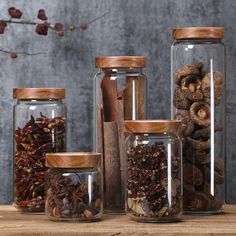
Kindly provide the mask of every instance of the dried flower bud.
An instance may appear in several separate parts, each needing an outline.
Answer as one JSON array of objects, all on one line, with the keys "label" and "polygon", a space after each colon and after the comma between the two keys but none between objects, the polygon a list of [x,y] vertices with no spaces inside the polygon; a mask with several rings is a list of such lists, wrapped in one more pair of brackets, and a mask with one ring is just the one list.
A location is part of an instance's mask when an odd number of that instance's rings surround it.
[{"label": "dried flower bud", "polygon": [[88,28],[88,24],[84,23],[83,22],[80,26],[80,29],[85,30]]},{"label": "dried flower bud", "polygon": [[76,26],[74,25],[70,25],[69,28],[70,31],[74,31],[76,28]]},{"label": "dried flower bud", "polygon": [[5,28],[7,25],[5,22],[1,21],[0,22],[0,34],[3,34],[5,30]]},{"label": "dried flower bud", "polygon": [[63,24],[61,23],[55,23],[55,30],[58,31],[58,32],[63,30]]},{"label": "dried flower bud", "polygon": [[11,54],[11,58],[14,59],[18,58],[17,57],[17,53],[13,52]]},{"label": "dried flower bud", "polygon": [[44,24],[38,24],[36,27],[36,31],[35,29],[36,33],[38,33],[39,35],[43,35],[46,36],[48,32],[49,26],[47,23],[42,23]]},{"label": "dried flower bud", "polygon": [[63,37],[64,36],[64,32],[62,31],[58,32],[57,33],[59,37]]},{"label": "dried flower bud", "polygon": [[17,18],[20,19],[23,13],[18,9],[14,8],[16,7],[12,7],[8,9],[8,11],[9,15],[13,18]]},{"label": "dried flower bud", "polygon": [[38,19],[45,21],[48,19],[47,17],[44,9],[40,9],[38,12],[38,17],[37,15]]}]

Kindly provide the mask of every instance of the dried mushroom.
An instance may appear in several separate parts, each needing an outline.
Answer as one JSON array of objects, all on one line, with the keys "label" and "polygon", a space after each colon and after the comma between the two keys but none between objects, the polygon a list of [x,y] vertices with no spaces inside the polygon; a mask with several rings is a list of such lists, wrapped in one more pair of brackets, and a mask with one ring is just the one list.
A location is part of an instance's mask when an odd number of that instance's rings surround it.
[{"label": "dried mushroom", "polygon": [[180,133],[181,134],[184,136],[190,136],[194,130],[194,123],[191,119],[189,111],[185,110],[178,110],[178,113],[176,113],[175,118],[177,120],[181,120],[181,124]]},{"label": "dried mushroom", "polygon": [[[223,173],[218,173],[215,169],[214,174],[214,182],[217,184],[222,184],[224,182],[224,178]],[[211,170],[207,167],[205,165],[204,170],[205,176],[205,180],[209,182],[211,181]]]},{"label": "dried mushroom", "polygon": [[210,132],[211,134],[210,129],[210,127],[205,127],[207,128],[200,129],[195,131],[192,137],[194,138],[192,139],[206,139],[210,138]]},{"label": "dried mushroom", "polygon": [[191,163],[202,164],[208,164],[210,161],[210,154],[208,150],[194,150],[191,148],[189,148],[186,153],[186,157]]},{"label": "dried mushroom", "polygon": [[222,175],[224,171],[224,163],[222,159],[218,157],[216,157],[214,163],[215,171]]},{"label": "dried mushroom", "polygon": [[187,98],[191,101],[201,101],[204,99],[204,95],[201,90],[201,81],[198,76],[193,75],[189,75],[181,80],[181,88]]},{"label": "dried mushroom", "polygon": [[199,63],[195,64],[187,65],[176,70],[175,76],[175,80],[176,84],[180,84],[180,83],[182,79],[183,78],[189,75],[201,75],[201,70],[203,66],[203,64],[202,63]]},{"label": "dried mushroom", "polygon": [[[214,95],[215,99],[219,97],[222,93],[224,85],[223,78],[223,76],[221,72],[217,71],[213,73],[214,81]],[[211,88],[211,74],[210,72],[206,74],[202,80],[202,90],[205,96],[205,97],[210,98]]]},{"label": "dried mushroom", "polygon": [[210,125],[211,120],[210,119],[211,112],[209,104],[208,104],[204,102],[196,102],[192,104],[190,108],[190,115],[192,120],[197,124],[201,126],[202,126],[206,127]]},{"label": "dried mushroom", "polygon": [[187,140],[188,144],[192,145],[189,147],[191,147],[198,150],[205,150],[210,148],[210,139],[206,140],[207,141],[197,140],[193,139],[189,137],[187,137]]},{"label": "dried mushroom", "polygon": [[196,192],[186,193],[184,196],[184,206],[189,209],[191,210],[198,211],[204,211],[209,209],[211,205],[211,201],[207,196],[207,195],[201,192],[194,191]]},{"label": "dried mushroom", "polygon": [[189,184],[193,186],[198,186],[202,184],[203,182],[203,175],[200,169],[193,165],[189,163],[184,163],[183,168],[183,179],[185,184]]},{"label": "dried mushroom", "polygon": [[178,109],[186,109],[186,110],[190,108],[190,102],[186,97],[182,90],[180,88],[176,88],[174,95],[173,102],[174,106]]}]

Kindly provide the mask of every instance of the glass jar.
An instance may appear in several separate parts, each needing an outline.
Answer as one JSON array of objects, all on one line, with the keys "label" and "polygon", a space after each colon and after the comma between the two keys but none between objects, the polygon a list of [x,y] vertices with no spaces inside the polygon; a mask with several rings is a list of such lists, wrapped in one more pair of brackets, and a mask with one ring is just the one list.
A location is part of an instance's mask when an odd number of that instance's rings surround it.
[{"label": "glass jar", "polygon": [[109,56],[107,57],[96,57],[96,66],[99,70],[94,79],[94,148],[97,152],[102,153],[103,157],[102,165],[104,178],[104,189],[105,193],[104,208],[105,212],[110,213],[125,213],[125,138],[123,130],[124,120],[146,119],[146,98],[147,80],[145,76],[142,72],[142,68],[146,67],[146,58],[142,56]]},{"label": "glass jar", "polygon": [[97,153],[48,153],[46,156],[46,165],[49,169],[46,175],[46,214],[49,219],[57,221],[94,221],[100,219],[102,214],[102,181],[100,168],[101,154]]},{"label": "glass jar", "polygon": [[127,191],[126,196],[126,202],[127,214],[133,219],[137,221],[148,222],[163,222],[178,221],[181,219],[182,205],[182,184],[181,161],[182,155],[181,150],[182,146],[180,138],[178,136],[178,130],[180,126],[180,121],[170,120],[148,120],[144,121],[125,121],[125,130],[129,135],[127,139],[127,172],[126,187]]},{"label": "glass jar", "polygon": [[46,153],[51,152],[66,151],[66,108],[62,102],[65,96],[65,90],[62,88],[15,88],[13,91],[13,96],[17,99],[17,103],[14,107],[14,126],[13,130],[14,142],[14,204],[17,209],[23,212],[44,212],[44,174],[47,169],[45,165],[45,157]]},{"label": "glass jar", "polygon": [[172,118],[182,120],[183,159],[184,187],[183,200],[183,209],[185,213],[194,214],[211,214],[223,212],[222,206],[224,202],[225,186],[225,172],[224,168],[225,160],[225,47],[221,40],[224,38],[224,29],[215,27],[197,27],[195,28],[178,28],[173,30],[173,36],[175,40],[172,46],[171,52],[172,56],[171,60],[172,80]]}]

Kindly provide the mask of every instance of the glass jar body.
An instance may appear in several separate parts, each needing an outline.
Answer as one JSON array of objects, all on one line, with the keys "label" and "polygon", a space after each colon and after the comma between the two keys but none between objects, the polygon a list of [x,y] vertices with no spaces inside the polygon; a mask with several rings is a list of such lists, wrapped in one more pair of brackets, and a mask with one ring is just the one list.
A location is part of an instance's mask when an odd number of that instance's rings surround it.
[{"label": "glass jar body", "polygon": [[181,154],[181,142],[179,138],[172,134],[130,134],[127,140],[127,155],[126,200],[127,214],[133,219],[137,221],[148,222],[165,222],[178,221],[181,219],[182,207],[182,195]]},{"label": "glass jar body", "polygon": [[106,69],[99,69],[99,70],[94,79],[94,150],[102,154],[103,163],[104,189],[104,211],[108,213],[125,213],[125,167],[125,137],[123,131],[124,120],[146,119],[146,98],[147,80],[141,69],[137,68],[108,68]]},{"label": "glass jar body", "polygon": [[17,104],[14,107],[13,115],[14,117],[14,129],[13,133],[14,139],[14,204],[18,210],[25,212],[44,212],[44,174],[47,169],[45,165],[45,154],[51,152],[66,151],[66,108],[61,100],[18,100]]},{"label": "glass jar body", "polygon": [[224,182],[225,176],[224,163],[225,165],[225,48],[222,42],[216,39],[197,39],[195,40],[178,40],[172,46],[171,52],[172,82],[172,118],[182,120],[182,126],[181,132],[183,143],[183,171],[184,175],[183,180],[183,209],[185,213],[194,214],[211,214],[218,213],[223,211],[222,206],[224,202],[225,186]]},{"label": "glass jar body", "polygon": [[97,169],[72,169],[54,168],[50,168],[46,174],[46,214],[49,219],[56,221],[94,221],[100,219],[102,215],[102,193],[101,172]]}]

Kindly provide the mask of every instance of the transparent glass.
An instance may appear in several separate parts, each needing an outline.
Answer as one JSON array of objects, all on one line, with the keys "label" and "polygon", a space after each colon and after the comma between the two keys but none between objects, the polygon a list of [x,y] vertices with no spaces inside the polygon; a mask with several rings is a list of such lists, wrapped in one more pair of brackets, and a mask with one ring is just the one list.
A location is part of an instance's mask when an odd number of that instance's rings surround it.
[{"label": "transparent glass", "polygon": [[171,60],[172,88],[171,92],[172,102],[172,118],[182,120],[182,128],[181,132],[183,144],[183,171],[184,175],[183,194],[183,212],[191,214],[209,214],[220,213],[223,211],[222,206],[224,204],[225,192],[225,81],[225,48],[221,40],[207,39],[203,40],[197,39],[195,40],[179,40],[174,42],[171,49]]},{"label": "transparent glass", "polygon": [[62,100],[18,100],[17,104],[15,105],[13,114],[14,116],[14,163],[14,204],[17,209],[23,212],[44,212],[44,174],[47,169],[45,165],[45,157],[46,153],[55,152],[61,152],[66,151],[66,108],[62,102]]},{"label": "transparent glass", "polygon": [[100,219],[102,215],[102,195],[101,172],[97,169],[70,169],[54,168],[50,168],[46,174],[46,206],[45,210],[48,218],[55,221],[94,221]]},{"label": "transparent glass", "polygon": [[104,200],[104,211],[108,213],[125,213],[125,184],[124,179],[125,171],[124,167],[125,159],[125,138],[123,132],[123,124],[124,120],[146,119],[146,98],[147,80],[141,69],[137,68],[109,68],[107,69],[99,69],[99,72],[95,75],[94,82],[94,142],[93,144],[96,151],[103,154],[103,167],[105,199]]},{"label": "transparent glass", "polygon": [[168,134],[130,134],[127,140],[127,155],[126,200],[126,209],[128,216],[137,221],[148,222],[168,222],[181,220],[182,206],[182,168],[181,163],[182,155],[181,150],[182,146],[181,141],[178,137],[173,134]]}]

